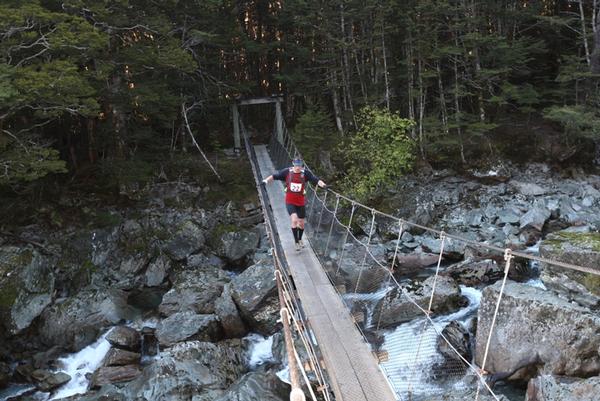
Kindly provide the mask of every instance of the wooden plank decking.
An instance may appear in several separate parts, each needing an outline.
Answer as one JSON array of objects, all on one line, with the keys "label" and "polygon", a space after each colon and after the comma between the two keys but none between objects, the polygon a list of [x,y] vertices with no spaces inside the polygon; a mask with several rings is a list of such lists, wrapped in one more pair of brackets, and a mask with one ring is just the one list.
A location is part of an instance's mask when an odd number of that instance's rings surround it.
[{"label": "wooden plank decking", "polygon": [[[312,249],[308,246],[300,252],[295,251],[287,212],[285,208],[283,190],[279,183],[268,185],[267,189],[277,227],[286,258],[291,270],[303,308],[310,322],[324,359],[331,385],[337,401],[392,401],[396,399],[386,379],[377,364],[376,360],[352,320],[341,299],[329,281]],[[262,179],[275,171],[265,145],[254,146]]]}]

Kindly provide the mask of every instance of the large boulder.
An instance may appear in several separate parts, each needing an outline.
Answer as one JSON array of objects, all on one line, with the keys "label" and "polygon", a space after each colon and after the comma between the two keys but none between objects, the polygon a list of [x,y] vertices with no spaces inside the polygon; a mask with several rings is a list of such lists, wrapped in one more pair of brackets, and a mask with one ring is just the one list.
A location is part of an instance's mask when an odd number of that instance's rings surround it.
[{"label": "large boulder", "polygon": [[582,379],[566,377],[560,377],[549,375],[542,375],[529,381],[526,396],[526,401],[600,401],[600,377],[594,377],[586,379]]},{"label": "large boulder", "polygon": [[255,251],[259,244],[260,237],[256,231],[243,230],[241,231],[230,231],[221,233],[216,241],[217,241],[217,246],[216,248],[217,254],[232,263],[237,263],[244,260],[249,255]]},{"label": "large boulder", "polygon": [[149,287],[159,286],[164,282],[168,275],[171,269],[171,260],[164,255],[159,255],[155,260],[151,261],[146,270],[145,275],[145,285]]},{"label": "large boulder", "polygon": [[[385,246],[376,244],[369,247],[370,255],[365,256],[365,246],[354,243],[345,243],[343,253],[339,255],[334,266],[337,280],[339,276],[340,284],[344,284],[347,292],[354,292],[365,293],[373,290],[372,285],[373,282],[380,282],[382,278],[387,277],[387,271],[380,268],[378,262],[385,266],[387,263],[387,250]],[[342,263],[338,266],[340,259]]]},{"label": "large boulder", "polygon": [[262,334],[270,334],[274,332],[280,309],[277,292],[277,288],[274,273],[274,268],[272,260],[268,259],[264,259],[251,266],[232,280],[232,295],[242,317],[249,326],[254,330]]},{"label": "large boulder", "polygon": [[524,215],[520,217],[519,224],[520,229],[532,228],[538,231],[542,231],[543,226],[550,217],[551,213],[545,206],[544,202],[535,202],[532,206]]},{"label": "large boulder", "polygon": [[508,183],[517,190],[520,194],[527,196],[537,196],[546,194],[547,190],[537,184],[528,182],[523,182],[512,180]]},{"label": "large boulder", "polygon": [[135,314],[127,304],[125,292],[116,290],[83,290],[74,297],[65,299],[46,308],[42,314],[39,332],[40,339],[47,345],[58,345],[75,352],[92,343],[97,339],[101,331],[108,327],[113,326],[123,320],[131,320]]},{"label": "large boulder", "polygon": [[289,399],[290,390],[290,386],[282,381],[271,371],[265,372],[256,371],[247,373],[235,383],[220,397],[215,401],[284,401]]},{"label": "large boulder", "polygon": [[[240,340],[230,340],[216,344],[195,341],[180,343],[168,350],[161,353],[161,358],[145,368],[139,377],[126,385],[122,392],[126,395],[128,400],[151,401],[158,400],[181,401],[188,401],[206,391],[226,389],[242,375],[245,370]],[[215,399],[215,396],[206,400]]]},{"label": "large boulder", "polygon": [[122,366],[103,366],[96,370],[92,376],[90,384],[90,389],[95,389],[107,384],[128,382],[138,377],[141,373],[140,369],[138,365],[124,365]]},{"label": "large boulder", "polygon": [[179,261],[185,260],[188,256],[197,252],[205,245],[205,234],[204,229],[191,219],[190,219],[183,222],[170,240],[167,241],[163,246],[163,251],[174,260]]},{"label": "large boulder", "polygon": [[103,366],[117,366],[134,365],[140,363],[141,354],[136,352],[127,351],[122,349],[116,348],[111,348],[106,355],[102,363]]},{"label": "large boulder", "polygon": [[231,291],[231,287],[229,284],[224,287],[223,292],[219,298],[215,301],[215,312],[218,317],[224,332],[225,338],[242,338],[247,332],[245,325],[239,314],[237,307],[232,297]]},{"label": "large boulder", "polygon": [[459,283],[469,286],[475,286],[487,283],[492,283],[503,277],[503,268],[497,264],[494,260],[490,259],[476,260],[467,259],[467,260],[449,266],[445,268],[444,273],[450,276]]},{"label": "large boulder", "polygon": [[564,230],[547,235],[540,245],[540,255],[545,258],[590,268],[598,272],[598,276],[545,263],[541,264],[541,279],[547,287],[557,291],[568,298],[588,307],[600,308],[600,233],[592,233],[585,230],[578,231],[572,230]]},{"label": "large boulder", "polygon": [[219,297],[222,292],[224,286],[229,280],[227,274],[222,270],[214,267],[204,269],[184,270],[179,272],[174,275],[172,288],[168,292],[163,295],[162,302],[159,307],[159,311],[162,315],[167,316],[183,311],[191,311],[202,314],[207,314],[214,313],[215,300]]},{"label": "large boulder", "polygon": [[[376,305],[374,309],[373,316],[377,316],[380,323],[380,327],[385,328],[393,327],[423,315],[423,313],[417,305],[426,310],[429,304],[435,278],[433,275],[421,283],[414,284],[410,287],[405,287],[409,297],[404,295],[397,286],[387,293]],[[435,286],[435,292],[432,304],[432,312],[437,315],[449,313],[459,309],[465,303],[459,287],[453,279],[447,276],[438,276]]]},{"label": "large boulder", "polygon": [[215,315],[207,315],[197,314],[191,311],[187,311],[174,314],[161,321],[157,327],[156,336],[161,346],[168,347],[176,343],[186,340],[209,340],[214,341],[218,339],[219,335],[219,328],[218,321]]},{"label": "large boulder", "polygon": [[[537,365],[543,364],[545,372],[558,375],[581,376],[590,376],[600,373],[600,338],[597,334],[600,330],[600,316],[581,306],[568,302],[549,291],[519,283],[508,281],[505,287],[495,326],[493,330],[485,370],[491,373],[513,372],[521,366],[526,359]],[[484,289],[478,315],[478,326],[476,337],[475,359],[477,364],[481,365],[501,284],[498,282]]]},{"label": "large boulder", "polygon": [[141,338],[139,333],[134,329],[130,327],[124,326],[115,327],[107,334],[106,339],[112,346],[126,350],[135,351],[139,351],[140,349]]},{"label": "large boulder", "polygon": [[54,290],[55,279],[52,272],[53,262],[50,258],[43,256],[33,248],[20,248],[12,246],[2,246],[0,250],[0,332],[5,330],[11,334],[18,334],[31,325],[31,324],[51,302]]}]

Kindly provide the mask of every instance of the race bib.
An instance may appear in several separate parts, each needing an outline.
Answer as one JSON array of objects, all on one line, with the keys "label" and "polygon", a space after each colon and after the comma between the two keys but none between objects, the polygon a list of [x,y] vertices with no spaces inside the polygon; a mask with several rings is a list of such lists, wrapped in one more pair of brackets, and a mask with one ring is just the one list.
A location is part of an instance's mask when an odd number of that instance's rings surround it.
[{"label": "race bib", "polygon": [[290,182],[290,191],[296,193],[298,193],[302,191],[302,183],[296,183],[292,182],[291,184]]}]

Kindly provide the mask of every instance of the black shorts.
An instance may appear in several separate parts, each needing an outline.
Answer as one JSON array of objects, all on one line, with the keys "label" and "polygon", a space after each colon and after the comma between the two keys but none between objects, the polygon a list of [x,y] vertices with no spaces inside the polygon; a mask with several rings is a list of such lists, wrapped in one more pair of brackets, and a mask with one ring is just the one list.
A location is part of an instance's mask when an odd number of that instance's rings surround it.
[{"label": "black shorts", "polygon": [[306,215],[305,206],[298,206],[290,204],[286,204],[286,208],[288,212],[289,215],[296,213],[299,219],[304,219]]}]

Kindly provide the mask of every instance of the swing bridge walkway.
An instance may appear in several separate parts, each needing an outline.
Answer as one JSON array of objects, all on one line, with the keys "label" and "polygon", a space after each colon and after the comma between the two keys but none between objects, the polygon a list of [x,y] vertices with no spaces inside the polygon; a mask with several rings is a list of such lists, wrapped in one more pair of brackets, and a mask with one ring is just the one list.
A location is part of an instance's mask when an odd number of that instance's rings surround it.
[{"label": "swing bridge walkway", "polygon": [[[251,164],[269,238],[271,242],[292,390],[290,400],[385,401],[435,401],[450,390],[460,391],[464,400],[500,400],[485,380],[485,369],[499,307],[509,271],[518,257],[598,275],[599,271],[473,241],[404,220],[371,208],[332,190],[307,185],[306,235],[310,244],[299,252],[295,250],[282,188],[279,184],[261,185],[262,180],[277,170],[289,166],[291,159],[301,156],[286,128],[281,115],[280,99],[275,99],[276,109],[275,127],[269,143],[253,145],[236,106],[274,102],[270,100],[238,102],[233,108],[234,130],[237,147],[242,141]],[[466,359],[443,333],[444,323],[432,308],[441,263],[447,250],[461,243],[504,261],[504,272],[493,318],[489,327],[478,327],[484,333],[478,337],[487,339],[484,352],[476,355],[474,361]],[[437,237],[437,265],[429,270],[434,282],[426,300],[416,300],[405,288],[399,258],[402,253],[400,244],[403,232],[415,228]],[[385,302],[394,291],[410,304],[417,314],[404,331],[385,328],[381,317],[385,312]],[[388,249],[388,256],[382,255],[381,247],[375,244],[376,226],[387,225],[396,231],[395,249]],[[450,359],[442,357],[438,350],[441,342],[455,355]],[[360,220],[366,229],[363,235],[356,235],[350,227]]]}]

